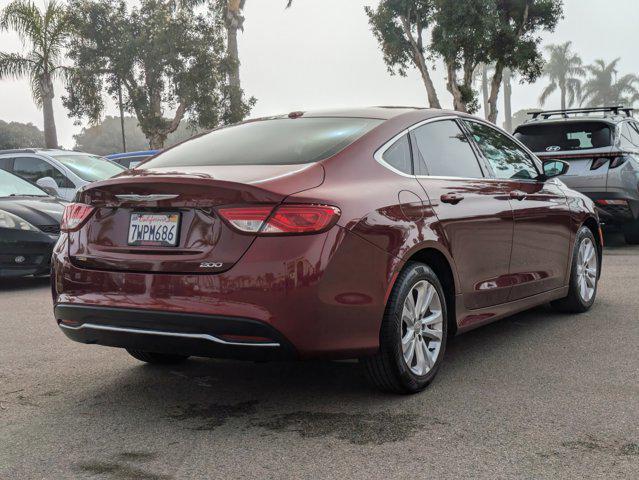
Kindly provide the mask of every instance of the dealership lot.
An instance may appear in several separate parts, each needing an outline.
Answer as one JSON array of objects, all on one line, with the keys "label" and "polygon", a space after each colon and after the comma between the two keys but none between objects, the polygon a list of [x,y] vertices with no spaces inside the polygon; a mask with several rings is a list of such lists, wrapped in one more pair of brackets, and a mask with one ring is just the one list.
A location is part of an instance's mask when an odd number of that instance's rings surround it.
[{"label": "dealership lot", "polygon": [[0,478],[31,478],[178,479],[183,478],[441,478],[636,478],[639,462],[639,249],[625,245],[615,236],[609,236],[597,304],[590,312],[576,316],[558,314],[545,307],[512,317],[456,338],[449,346],[444,365],[433,385],[420,395],[402,396],[380,394],[366,383],[356,362],[250,363],[196,359],[179,366],[160,368],[143,365],[122,351],[68,342],[52,320],[50,292],[47,279],[4,280],[0,285],[0,322],[4,328],[0,348]]}]

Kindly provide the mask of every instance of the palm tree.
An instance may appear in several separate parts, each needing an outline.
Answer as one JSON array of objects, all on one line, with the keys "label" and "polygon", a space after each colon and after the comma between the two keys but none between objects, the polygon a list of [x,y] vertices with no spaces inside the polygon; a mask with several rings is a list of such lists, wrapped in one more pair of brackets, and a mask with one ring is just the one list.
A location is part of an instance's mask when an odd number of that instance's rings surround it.
[{"label": "palm tree", "polygon": [[618,58],[607,64],[601,59],[595,60],[594,64],[586,67],[590,77],[583,85],[581,103],[591,107],[624,105],[630,106],[639,99],[639,76],[632,74],[625,75],[617,79],[618,71],[617,66],[620,59]]},{"label": "palm tree", "polygon": [[31,0],[14,0],[0,14],[0,30],[10,29],[16,31],[23,44],[31,49],[25,54],[0,52],[0,80],[7,77],[20,78],[27,77],[30,81],[33,98],[37,106],[43,110],[45,143],[48,148],[58,148],[58,143],[53,108],[54,89],[53,81],[60,76],[64,67],[60,64],[64,53],[62,51],[69,27],[64,9],[56,0],[45,3],[43,12]]},{"label": "palm tree", "polygon": [[[240,64],[237,35],[239,31],[243,31],[244,18],[243,11],[247,0],[225,0],[224,2],[216,4],[223,9],[225,23],[225,27],[227,32],[227,42],[229,65],[228,77],[230,90],[230,98],[231,122],[237,122],[243,119],[244,115],[242,104],[242,93],[240,77]],[[181,0],[183,4],[192,6],[212,1],[213,0]],[[286,0],[286,8],[292,7],[293,0]]]},{"label": "palm tree", "polygon": [[540,97],[539,102],[542,107],[550,95],[559,89],[561,96],[561,107],[563,111],[568,107],[572,106],[581,94],[582,83],[581,78],[585,77],[586,71],[583,65],[582,59],[576,54],[571,51],[571,42],[567,42],[559,45],[547,45],[546,50],[550,53],[550,57],[544,68],[544,75],[548,77],[550,81],[549,85],[545,88]]}]

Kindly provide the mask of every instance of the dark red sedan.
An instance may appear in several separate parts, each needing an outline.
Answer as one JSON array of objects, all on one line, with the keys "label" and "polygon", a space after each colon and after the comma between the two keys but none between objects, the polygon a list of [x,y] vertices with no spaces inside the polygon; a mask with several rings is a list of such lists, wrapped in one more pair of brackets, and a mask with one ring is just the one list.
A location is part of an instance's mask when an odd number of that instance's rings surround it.
[{"label": "dark red sedan", "polygon": [[217,130],[177,146],[119,177],[86,186],[67,209],[53,259],[55,318],[67,337],[80,342],[126,348],[132,356],[150,363],[173,363],[195,356],[255,359],[360,358],[374,385],[395,392],[418,392],[432,380],[442,361],[448,337],[549,301],[563,311],[584,312],[594,304],[600,271],[602,244],[598,219],[591,201],[553,177],[566,172],[567,164],[556,160],[543,164],[516,139],[482,120],[460,113],[426,109],[378,108],[298,113],[255,120]]}]

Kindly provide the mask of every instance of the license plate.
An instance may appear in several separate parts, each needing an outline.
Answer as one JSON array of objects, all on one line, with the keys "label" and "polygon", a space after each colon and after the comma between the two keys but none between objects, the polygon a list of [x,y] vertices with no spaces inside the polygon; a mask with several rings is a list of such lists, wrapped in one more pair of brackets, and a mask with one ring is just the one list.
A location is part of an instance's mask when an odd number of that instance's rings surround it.
[{"label": "license plate", "polygon": [[180,217],[179,213],[132,213],[130,219],[130,223],[128,235],[128,244],[133,245],[156,246],[176,246],[178,241],[179,223]]}]

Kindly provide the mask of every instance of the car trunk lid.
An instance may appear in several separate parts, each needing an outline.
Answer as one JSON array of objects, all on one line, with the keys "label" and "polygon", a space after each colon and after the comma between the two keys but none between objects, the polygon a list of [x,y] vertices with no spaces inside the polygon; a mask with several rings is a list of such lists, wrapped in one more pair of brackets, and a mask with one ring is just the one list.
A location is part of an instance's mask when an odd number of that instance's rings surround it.
[{"label": "car trunk lid", "polygon": [[[94,207],[94,212],[82,228],[69,234],[69,252],[71,260],[75,265],[86,268],[124,271],[178,273],[218,273],[230,269],[251,245],[256,235],[240,233],[230,227],[215,213],[218,207],[232,205],[279,204],[288,195],[321,185],[323,178],[323,168],[319,164],[306,165],[198,167],[177,172],[164,169],[133,171],[113,179],[93,184],[78,193],[77,201]],[[131,244],[129,235],[133,216],[137,219],[165,215],[177,220],[175,246],[150,242],[143,244]]]},{"label": "car trunk lid", "polygon": [[605,192],[607,189],[607,179],[612,160],[625,154],[612,147],[607,147],[580,153],[562,151],[538,153],[537,154],[543,161],[557,159],[568,162],[570,166],[569,171],[564,175],[559,178],[568,186],[583,193],[596,192]]}]

